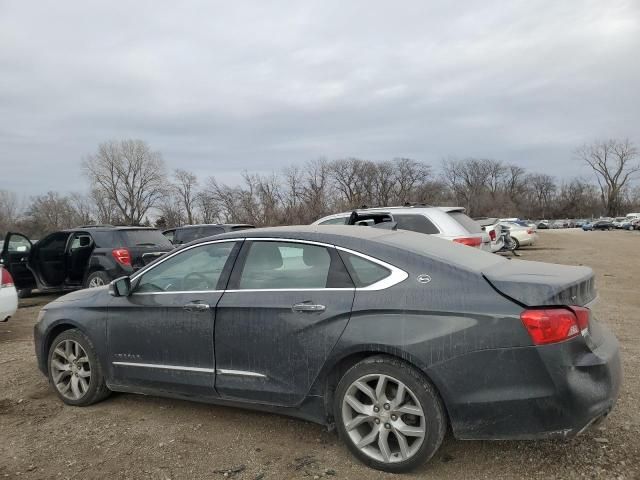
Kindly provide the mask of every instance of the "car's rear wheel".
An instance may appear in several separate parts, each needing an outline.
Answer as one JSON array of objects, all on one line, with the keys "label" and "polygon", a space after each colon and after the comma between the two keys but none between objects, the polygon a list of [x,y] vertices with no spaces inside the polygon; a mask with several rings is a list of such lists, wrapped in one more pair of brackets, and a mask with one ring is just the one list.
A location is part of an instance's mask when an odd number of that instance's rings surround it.
[{"label": "car's rear wheel", "polygon": [[337,386],[334,407],[334,416],[339,434],[353,454],[364,463],[376,469],[395,473],[406,472],[420,465],[432,457],[439,447],[446,431],[446,418],[442,404],[435,389],[422,373],[406,363],[391,357],[375,356],[361,361],[346,372]]},{"label": "car's rear wheel", "polygon": [[75,328],[63,332],[54,339],[49,350],[48,361],[49,379],[59,397],[67,404],[77,406],[86,406],[97,402],[108,396],[110,392],[106,386],[101,367],[92,344],[88,337]]},{"label": "car's rear wheel", "polygon": [[95,288],[103,286],[109,284],[110,279],[106,272],[102,271],[97,271],[90,274],[87,278],[85,288]]},{"label": "car's rear wheel", "polygon": [[515,248],[514,248],[515,250],[520,249],[521,246],[519,240],[517,238],[513,238],[513,240],[515,244]]}]

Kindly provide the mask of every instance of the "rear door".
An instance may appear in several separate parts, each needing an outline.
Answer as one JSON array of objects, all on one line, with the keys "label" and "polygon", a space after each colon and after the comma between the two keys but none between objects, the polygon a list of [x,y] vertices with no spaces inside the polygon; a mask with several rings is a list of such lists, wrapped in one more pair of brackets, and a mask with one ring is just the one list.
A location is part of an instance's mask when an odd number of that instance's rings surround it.
[{"label": "rear door", "polygon": [[0,258],[1,263],[6,267],[13,277],[16,288],[21,289],[28,289],[36,287],[35,277],[28,268],[28,259],[33,246],[30,240],[24,235],[19,233],[8,232],[5,238]]},{"label": "rear door", "polygon": [[307,394],[326,359],[348,323],[354,298],[354,287],[341,259],[333,247],[294,240],[265,240],[245,241],[232,274],[228,288],[219,302],[216,314],[215,341],[217,375],[216,390],[222,397],[289,406],[299,404]]}]

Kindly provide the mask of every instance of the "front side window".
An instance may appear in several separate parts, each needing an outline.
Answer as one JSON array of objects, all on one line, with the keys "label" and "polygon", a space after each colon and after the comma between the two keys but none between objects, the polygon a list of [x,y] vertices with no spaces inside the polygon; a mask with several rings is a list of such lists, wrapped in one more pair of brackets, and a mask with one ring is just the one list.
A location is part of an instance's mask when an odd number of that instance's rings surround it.
[{"label": "front side window", "polygon": [[28,252],[31,247],[31,243],[27,238],[20,234],[12,234],[9,239],[8,246],[8,252]]},{"label": "front side window", "polygon": [[327,248],[320,246],[300,243],[288,242],[256,241],[250,245],[240,277],[239,284],[239,289],[281,289],[326,288],[331,264],[331,257]]},{"label": "front side window", "polygon": [[232,252],[235,242],[216,243],[200,245],[181,252],[152,268],[143,274],[136,287],[135,293],[198,291],[217,290],[219,280],[226,262]]}]

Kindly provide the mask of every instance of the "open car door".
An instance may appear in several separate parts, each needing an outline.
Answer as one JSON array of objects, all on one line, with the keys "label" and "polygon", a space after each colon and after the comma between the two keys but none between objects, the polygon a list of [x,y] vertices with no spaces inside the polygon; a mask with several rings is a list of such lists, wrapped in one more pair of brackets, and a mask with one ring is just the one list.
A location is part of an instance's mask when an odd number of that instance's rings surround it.
[{"label": "open car door", "polygon": [[23,234],[12,232],[8,232],[5,237],[4,242],[0,256],[0,260],[4,266],[11,274],[14,280],[14,284],[18,290],[29,290],[36,287],[36,281],[34,276],[28,267],[29,256],[33,247],[31,241]]}]

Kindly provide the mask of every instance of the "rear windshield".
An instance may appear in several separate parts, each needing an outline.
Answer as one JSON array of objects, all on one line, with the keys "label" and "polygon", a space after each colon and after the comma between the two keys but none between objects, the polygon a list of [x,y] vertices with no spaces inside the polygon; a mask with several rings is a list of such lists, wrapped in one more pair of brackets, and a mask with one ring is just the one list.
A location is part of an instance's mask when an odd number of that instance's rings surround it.
[{"label": "rear windshield", "polygon": [[436,234],[440,233],[437,227],[427,218],[423,215],[417,214],[394,214],[393,217],[397,224],[397,228],[407,230],[413,231],[425,234]]},{"label": "rear windshield", "polygon": [[142,230],[126,229],[128,230],[117,230],[116,235],[120,242],[118,245],[133,247],[134,246],[163,246],[170,247],[172,244],[160,231],[151,229],[147,230],[140,229]]},{"label": "rear windshield", "polygon": [[466,229],[470,233],[482,233],[482,230],[480,224],[473,220],[461,211],[451,211],[446,213]]},{"label": "rear windshield", "polygon": [[194,240],[224,233],[224,228],[220,226],[199,226],[197,227],[187,227],[176,229],[174,236],[174,242],[180,244],[188,243]]}]

